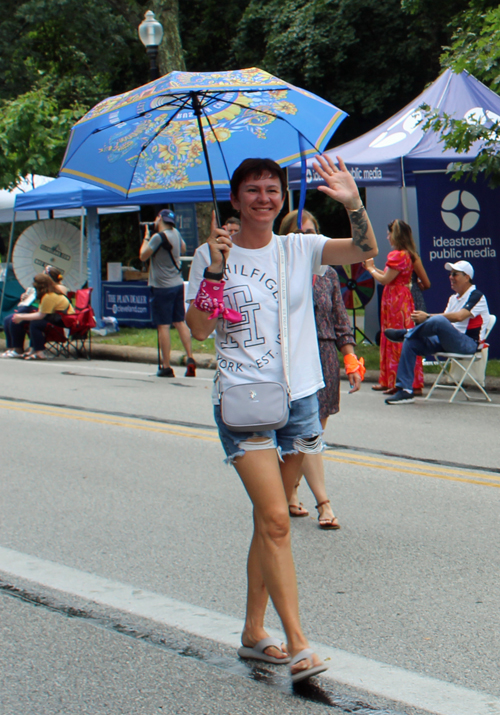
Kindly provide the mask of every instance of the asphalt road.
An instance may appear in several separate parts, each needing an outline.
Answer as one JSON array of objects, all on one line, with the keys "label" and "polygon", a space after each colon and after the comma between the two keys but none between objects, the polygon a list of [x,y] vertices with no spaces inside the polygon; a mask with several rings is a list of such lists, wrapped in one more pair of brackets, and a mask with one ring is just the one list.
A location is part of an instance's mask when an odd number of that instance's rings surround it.
[{"label": "asphalt road", "polygon": [[[464,715],[478,715],[473,698],[491,694],[489,714],[500,713],[500,681],[498,673],[500,531],[499,526],[500,449],[498,439],[500,401],[447,404],[446,397],[394,408],[385,405],[381,396],[365,388],[357,395],[342,394],[342,413],[330,420],[325,437],[331,447],[325,455],[328,490],[343,529],[337,532],[319,532],[313,518],[292,521],[304,630],[331,661],[333,675],[300,692],[292,692],[284,668],[253,668],[239,662],[233,652],[245,605],[245,561],[251,526],[250,505],[234,471],[225,466],[210,412],[211,372],[201,370],[197,379],[158,380],[149,365],[70,361],[39,363],[0,361],[0,544],[2,715],[41,713],[331,713],[459,713],[446,705],[455,691]],[[97,598],[100,585],[81,586],[87,577],[102,579],[102,591],[116,596]],[[314,499],[304,486],[300,498],[313,513]],[[157,611],[140,610],[148,598],[157,599]],[[416,675],[421,677],[422,690],[434,694],[426,699],[417,694]],[[268,625],[279,630],[278,618],[270,608]],[[343,676],[334,658],[351,663]]]}]

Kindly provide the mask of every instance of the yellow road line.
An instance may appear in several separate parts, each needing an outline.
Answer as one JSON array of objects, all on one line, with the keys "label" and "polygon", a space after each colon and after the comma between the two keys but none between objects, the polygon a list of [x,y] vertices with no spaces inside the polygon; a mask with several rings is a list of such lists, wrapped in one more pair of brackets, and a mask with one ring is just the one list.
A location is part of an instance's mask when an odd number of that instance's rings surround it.
[{"label": "yellow road line", "polygon": [[[408,466],[409,459],[404,460],[388,457],[380,457],[373,455],[367,455],[356,452],[350,452],[347,450],[335,450],[327,449],[324,454],[328,459],[328,455],[333,455],[340,458],[346,458],[358,460],[363,460],[370,463],[370,466],[376,467],[376,464],[371,466],[371,462],[387,464],[395,466],[400,466],[404,468]],[[427,471],[438,471],[445,474],[456,474],[458,468],[448,468],[437,465],[430,464],[426,464],[421,467]],[[473,472],[468,470],[460,469],[461,472],[466,471],[468,476],[482,478],[486,477],[485,473]],[[487,477],[500,480],[500,474],[496,476]],[[418,458],[410,461],[419,462]]]},{"label": "yellow road line", "polygon": [[[161,424],[151,421],[119,416],[112,417],[89,411],[73,410],[69,408],[54,407],[42,405],[31,405],[0,400],[0,408],[12,411],[56,417],[98,424],[122,427],[144,431],[153,432],[219,443],[218,435],[212,430],[179,425],[169,425]],[[327,450],[324,454],[324,459],[329,461],[366,467],[372,469],[410,474],[446,480],[500,488],[500,476],[490,475],[484,473],[470,472],[465,469],[453,469],[431,465],[411,467],[411,460],[404,461],[400,460],[337,450]]]},{"label": "yellow road line", "polygon": [[78,411],[62,408],[54,408],[34,405],[26,406],[17,406],[11,403],[0,401],[0,408],[19,412],[59,417],[79,421],[123,427],[152,432],[164,433],[175,436],[187,437],[209,441],[218,442],[218,438],[214,431],[188,427],[178,425],[170,426],[144,420],[136,420],[128,418],[101,416],[97,413]]},{"label": "yellow road line", "polygon": [[[392,471],[400,473],[406,473],[435,478],[452,481],[456,481],[487,486],[500,488],[500,483],[495,483],[492,481],[483,481],[473,478],[468,479],[464,477],[453,476],[449,476],[445,474],[440,474],[422,470],[390,466],[390,464],[371,464],[353,459],[343,459],[334,457],[330,457],[325,454],[324,458],[331,461],[342,463],[359,465],[373,469],[377,469],[385,471]],[[483,473],[480,477],[493,480],[499,478],[493,476],[491,477]],[[464,473],[467,474],[466,470]]]}]

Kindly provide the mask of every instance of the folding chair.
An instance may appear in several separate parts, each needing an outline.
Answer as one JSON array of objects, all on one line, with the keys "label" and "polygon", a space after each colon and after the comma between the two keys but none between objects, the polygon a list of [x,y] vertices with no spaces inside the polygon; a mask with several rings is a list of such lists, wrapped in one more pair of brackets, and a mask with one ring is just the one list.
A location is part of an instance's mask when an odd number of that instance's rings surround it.
[{"label": "folding chair", "polygon": [[70,357],[69,351],[68,340],[64,327],[48,323],[45,329],[46,342],[45,343],[45,351],[50,353],[53,357],[60,357],[60,356],[68,358]]},{"label": "folding chair", "polygon": [[[449,402],[452,403],[460,390],[468,400],[472,399],[464,388],[464,382],[467,380],[478,388],[483,394],[487,401],[491,403],[491,399],[484,388],[486,366],[488,358],[488,346],[484,341],[480,344],[480,348],[476,353],[469,355],[441,352],[436,353],[435,358],[443,365],[431,389],[425,399],[429,399],[436,388],[454,390]],[[496,316],[491,315],[487,326],[484,340],[486,340],[496,322]],[[448,384],[442,384],[441,378],[445,379]],[[474,370],[481,365],[481,370]]]},{"label": "folding chair", "polygon": [[66,349],[67,351],[67,358],[71,356],[72,349],[75,358],[82,358],[91,359],[91,328],[96,327],[96,322],[93,310],[90,304],[92,288],[77,290],[75,294],[75,314],[60,314],[62,320],[67,341]]},{"label": "folding chair", "polygon": [[67,358],[74,357],[75,359],[82,358],[91,359],[91,329],[97,325],[90,303],[92,288],[80,289],[70,295],[75,299],[75,314],[58,313],[62,320],[63,326],[48,324],[45,331],[46,341],[45,349],[55,357],[61,356]]}]

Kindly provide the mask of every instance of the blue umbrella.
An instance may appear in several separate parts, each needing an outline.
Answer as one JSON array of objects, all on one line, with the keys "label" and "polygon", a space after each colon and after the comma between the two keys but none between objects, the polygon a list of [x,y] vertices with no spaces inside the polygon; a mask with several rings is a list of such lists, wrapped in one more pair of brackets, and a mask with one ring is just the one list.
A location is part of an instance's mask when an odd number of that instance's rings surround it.
[{"label": "blue umbrella", "polygon": [[215,206],[217,197],[227,199],[231,174],[243,159],[250,157],[270,157],[285,167],[301,159],[305,168],[306,157],[322,151],[346,113],[312,93],[289,84],[257,68],[215,73],[173,72],[144,86],[118,96],[108,98],[96,106],[73,127],[59,175],[76,178],[116,192],[139,203],[145,194],[161,191],[178,193],[178,200],[200,200],[210,190]]}]

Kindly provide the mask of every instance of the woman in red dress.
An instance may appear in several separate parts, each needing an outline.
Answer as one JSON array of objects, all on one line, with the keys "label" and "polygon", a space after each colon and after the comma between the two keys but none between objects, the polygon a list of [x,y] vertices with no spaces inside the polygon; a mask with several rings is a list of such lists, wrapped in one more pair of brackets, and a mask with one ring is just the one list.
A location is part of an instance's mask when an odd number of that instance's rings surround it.
[{"label": "woman in red dress", "polygon": [[[410,225],[398,219],[389,224],[388,239],[394,249],[389,253],[384,271],[377,269],[372,259],[367,260],[364,264],[366,268],[376,280],[384,286],[381,304],[380,382],[371,389],[382,391],[386,394],[394,394],[397,389],[395,385],[397,369],[402,348],[402,344],[392,343],[386,339],[384,332],[387,328],[411,328],[415,326],[410,316],[414,309],[414,303],[411,291],[412,273],[416,273],[420,288],[424,290],[430,287],[430,282],[417,252]],[[418,357],[416,365],[413,387],[414,394],[421,395],[424,383],[423,378],[422,358]]]}]

